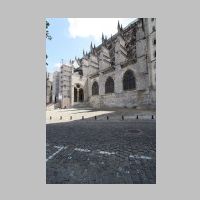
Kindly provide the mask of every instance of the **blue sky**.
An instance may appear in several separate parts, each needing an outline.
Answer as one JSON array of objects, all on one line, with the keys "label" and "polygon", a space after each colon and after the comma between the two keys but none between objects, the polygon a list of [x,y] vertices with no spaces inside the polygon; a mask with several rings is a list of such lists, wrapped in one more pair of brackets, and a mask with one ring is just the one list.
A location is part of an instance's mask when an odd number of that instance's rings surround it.
[{"label": "blue sky", "polygon": [[75,56],[81,58],[83,54],[83,48],[85,51],[89,51],[91,42],[97,46],[101,43],[101,38],[102,32],[109,38],[111,34],[115,34],[117,31],[117,25],[118,19],[123,27],[124,27],[134,20],[136,19],[134,18],[92,18],[47,18],[50,24],[49,28],[49,32],[52,37],[52,40],[46,40],[46,52],[48,56],[47,62],[48,64],[47,71],[51,73],[57,69],[60,65],[62,58],[64,61],[64,63],[68,63],[70,59],[74,60]]}]

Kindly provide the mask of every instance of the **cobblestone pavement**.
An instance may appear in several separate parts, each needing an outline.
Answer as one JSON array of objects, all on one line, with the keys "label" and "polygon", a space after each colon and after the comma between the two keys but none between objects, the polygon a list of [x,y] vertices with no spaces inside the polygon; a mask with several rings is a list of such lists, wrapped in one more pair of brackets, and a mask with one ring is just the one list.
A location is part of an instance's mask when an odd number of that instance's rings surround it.
[{"label": "cobblestone pavement", "polygon": [[67,183],[71,184],[75,183],[79,184],[83,183],[110,184],[152,184],[156,183],[156,119],[153,120],[137,120],[127,121],[113,120],[111,121],[107,120],[101,121],[103,120],[81,120],[69,122],[54,123],[46,125],[46,158],[46,183],[60,184]]}]

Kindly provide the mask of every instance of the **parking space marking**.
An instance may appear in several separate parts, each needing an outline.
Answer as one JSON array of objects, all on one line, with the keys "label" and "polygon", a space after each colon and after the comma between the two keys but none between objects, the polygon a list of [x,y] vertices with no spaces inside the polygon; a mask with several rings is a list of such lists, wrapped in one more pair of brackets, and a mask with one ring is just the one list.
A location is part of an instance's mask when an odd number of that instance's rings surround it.
[{"label": "parking space marking", "polygon": [[[63,146],[61,147],[54,153],[46,159],[46,163],[47,162],[60,152],[62,150],[67,148]],[[58,148],[58,147],[57,146],[57,148]]]},{"label": "parking space marking", "polygon": [[138,159],[142,159],[151,160],[152,158],[151,157],[140,155],[142,156],[136,155],[129,155],[130,158]]},{"label": "parking space marking", "polygon": [[64,146],[56,146],[56,145],[53,147],[59,149],[63,147]]},{"label": "parking space marking", "polygon": [[99,151],[100,154],[112,155],[117,154],[115,152],[111,152],[103,151]]},{"label": "parking space marking", "polygon": [[90,152],[92,150],[87,149],[76,148],[73,150],[77,151],[84,152]]},{"label": "parking space marking", "polygon": [[[74,148],[74,151],[85,152],[85,153],[90,152],[96,152],[100,154],[107,155],[115,155],[118,153],[116,152],[111,152],[99,150],[95,151],[93,149],[93,151],[88,149],[76,148]],[[56,155],[61,151],[62,151],[62,150],[67,148],[67,146],[55,146],[53,147],[58,149],[58,150],[46,159],[46,162],[53,158]],[[152,158],[148,156],[140,155],[139,155],[135,154],[137,155],[130,155],[128,156],[129,158],[138,159],[151,160]],[[67,159],[69,159],[73,158],[71,157],[69,158]]]}]

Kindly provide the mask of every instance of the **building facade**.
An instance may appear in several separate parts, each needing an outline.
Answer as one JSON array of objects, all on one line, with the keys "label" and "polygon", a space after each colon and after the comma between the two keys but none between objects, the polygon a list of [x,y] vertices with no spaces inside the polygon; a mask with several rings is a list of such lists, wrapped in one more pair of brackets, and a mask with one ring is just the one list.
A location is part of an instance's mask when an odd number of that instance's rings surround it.
[{"label": "building facade", "polygon": [[117,33],[108,39],[102,33],[102,42],[97,48],[91,44],[90,48],[90,52],[83,52],[83,57],[70,61],[69,65],[62,64],[60,74],[59,89],[61,108],[67,108],[82,104],[86,104],[96,108],[112,107],[143,108],[156,108],[156,18],[139,18],[124,28],[118,23],[117,28]]},{"label": "building facade", "polygon": [[59,85],[60,97],[61,107],[63,108],[67,108],[71,107],[71,97],[72,99],[71,90],[72,74],[72,72],[73,66],[63,65],[65,64],[63,64],[60,69],[60,80]]},{"label": "building facade", "polygon": [[50,74],[46,72],[46,104],[50,104],[52,101],[52,81],[50,79]]},{"label": "building facade", "polygon": [[59,101],[59,94],[60,80],[60,72],[56,71],[53,73],[53,77],[52,90],[52,102],[54,103],[58,103]]}]

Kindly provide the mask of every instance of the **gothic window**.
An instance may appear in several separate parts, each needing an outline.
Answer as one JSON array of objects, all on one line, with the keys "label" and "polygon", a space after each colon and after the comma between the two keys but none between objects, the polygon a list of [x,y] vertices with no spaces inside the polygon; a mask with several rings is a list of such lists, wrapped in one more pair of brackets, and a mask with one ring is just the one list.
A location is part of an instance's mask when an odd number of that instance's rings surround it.
[{"label": "gothic window", "polygon": [[80,88],[80,84],[76,84],[76,87],[79,88]]},{"label": "gothic window", "polygon": [[105,93],[113,93],[114,91],[114,80],[110,77],[108,77],[107,81],[106,79],[105,88]]},{"label": "gothic window", "polygon": [[84,100],[84,93],[82,88],[80,88],[79,91],[79,102],[83,102]]},{"label": "gothic window", "polygon": [[74,102],[77,102],[77,90],[74,86]]},{"label": "gothic window", "polygon": [[92,86],[92,95],[98,95],[99,93],[99,87],[97,82],[95,81]]},{"label": "gothic window", "polygon": [[124,75],[123,80],[123,88],[124,90],[128,90],[135,89],[136,87],[135,78],[133,72],[131,70],[127,70]]},{"label": "gothic window", "polygon": [[156,39],[154,39],[153,42],[154,45],[156,45]]},{"label": "gothic window", "polygon": [[154,57],[156,57],[156,50],[154,53]]},{"label": "gothic window", "polygon": [[152,29],[153,32],[156,31],[155,26],[153,26]]}]

